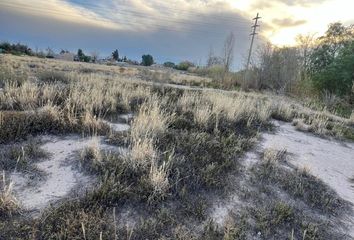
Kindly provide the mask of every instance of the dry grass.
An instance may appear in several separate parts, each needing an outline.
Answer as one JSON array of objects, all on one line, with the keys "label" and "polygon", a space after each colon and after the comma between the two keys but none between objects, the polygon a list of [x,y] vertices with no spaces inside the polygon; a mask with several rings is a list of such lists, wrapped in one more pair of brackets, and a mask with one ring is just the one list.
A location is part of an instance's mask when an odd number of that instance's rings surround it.
[{"label": "dry grass", "polygon": [[157,97],[153,95],[149,100],[142,104],[138,113],[138,114],[132,123],[131,130],[131,136],[133,140],[137,139],[146,138],[150,138],[154,139],[165,131],[175,115],[169,113],[161,107],[164,100]]},{"label": "dry grass", "polygon": [[127,159],[129,162],[130,166],[131,166],[135,169],[140,168],[138,167],[146,168],[152,164],[158,156],[156,148],[155,148],[153,139],[145,138],[141,138],[137,139],[134,139],[131,145],[128,157]]},{"label": "dry grass", "polygon": [[18,202],[16,198],[14,196],[12,192],[12,188],[13,182],[7,183],[4,171],[2,174],[2,181],[0,184],[0,219],[4,217],[12,216],[12,215],[17,213],[20,211],[20,207]]},{"label": "dry grass", "polygon": [[[295,118],[307,125],[318,134],[331,134],[348,121],[323,112],[315,112],[285,98],[269,94],[234,92],[161,89],[134,79],[141,71],[128,67],[121,71],[120,67],[27,58],[9,57],[6,61],[11,68],[28,72],[30,76],[18,85],[4,81],[4,89],[0,91],[0,143],[7,143],[24,139],[30,135],[49,133],[55,134],[80,133],[91,135],[101,135],[109,133],[109,127],[101,120],[122,113],[133,112],[135,117],[131,124],[131,130],[116,136],[128,149],[128,154],[113,153],[103,154],[95,143],[81,152],[81,162],[98,180],[97,186],[84,197],[63,202],[58,208],[50,208],[36,223],[20,221],[26,234],[20,237],[31,239],[28,229],[33,229],[32,239],[81,238],[85,234],[86,239],[111,239],[115,236],[125,236],[128,230],[112,228],[109,221],[113,208],[122,209],[128,204],[143,210],[145,219],[138,223],[130,235],[134,239],[173,239],[177,236],[186,239],[220,239],[224,236],[231,239],[248,238],[244,233],[255,234],[254,227],[238,221],[227,228],[224,233],[206,221],[210,204],[214,200],[208,196],[221,195],[228,191],[228,178],[230,174],[248,180],[238,160],[253,146],[260,131],[270,126],[271,117],[289,121]],[[315,204],[324,209],[324,199],[317,197],[328,190],[305,172],[285,172],[277,163],[282,161],[286,152],[269,149],[263,153],[264,160],[254,170],[257,187],[262,182],[277,185],[292,198]],[[269,212],[265,204],[259,204],[265,209],[255,214],[261,219],[255,219],[250,212],[247,221],[252,223],[256,220],[265,228],[278,227],[285,230],[291,210],[286,204],[278,204]],[[0,223],[7,232],[0,232],[0,237],[20,236],[15,227]],[[301,228],[302,221],[293,221],[291,225]],[[49,71],[50,75],[37,79],[41,72]],[[249,203],[253,204],[259,199],[246,193],[251,198]],[[276,224],[279,216],[281,224],[268,225],[274,220]],[[55,71],[64,72],[64,75],[54,75]],[[11,187],[5,188],[7,197]],[[29,69],[28,63],[36,65]],[[335,198],[330,191],[327,196]],[[245,186],[237,185],[240,190]],[[285,238],[283,233],[280,238]]]},{"label": "dry grass", "polygon": [[[97,139],[94,139],[92,143],[87,147],[83,150],[82,150],[80,155],[82,163],[84,164],[88,164],[97,165],[101,163],[103,158],[101,152],[99,148],[99,144]],[[90,161],[90,163],[86,163],[83,161]]]},{"label": "dry grass", "polygon": [[269,149],[265,149],[263,153],[263,159],[264,161],[268,161],[276,163],[283,161],[284,161],[286,156],[287,152],[285,149],[281,150],[278,150],[270,148]]},{"label": "dry grass", "polygon": [[169,164],[165,162],[163,162],[159,167],[156,162],[152,164],[151,165],[149,175],[149,181],[153,188],[152,198],[158,197],[162,197],[166,194],[170,187],[170,184],[168,176],[169,174]]}]

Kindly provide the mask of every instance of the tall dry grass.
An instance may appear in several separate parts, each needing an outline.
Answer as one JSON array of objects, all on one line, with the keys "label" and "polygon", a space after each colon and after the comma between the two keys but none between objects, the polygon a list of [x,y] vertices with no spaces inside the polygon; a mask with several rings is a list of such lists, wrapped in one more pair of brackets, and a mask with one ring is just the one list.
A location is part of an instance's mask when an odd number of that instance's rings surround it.
[{"label": "tall dry grass", "polygon": [[20,206],[12,191],[13,184],[12,182],[8,183],[7,183],[5,175],[5,171],[2,174],[2,180],[0,183],[0,219],[7,216],[11,216],[14,214],[19,212],[20,208]]}]

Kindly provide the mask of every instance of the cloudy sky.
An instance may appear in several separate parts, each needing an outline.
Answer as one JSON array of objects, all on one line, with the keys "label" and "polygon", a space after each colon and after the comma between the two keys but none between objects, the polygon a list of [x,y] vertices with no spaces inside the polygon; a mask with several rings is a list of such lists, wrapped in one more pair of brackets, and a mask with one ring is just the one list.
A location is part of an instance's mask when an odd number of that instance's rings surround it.
[{"label": "cloudy sky", "polygon": [[221,51],[225,37],[232,31],[236,36],[234,68],[239,68],[243,63],[249,47],[252,18],[259,12],[261,16],[259,34],[256,39],[257,44],[267,41],[280,45],[290,45],[295,44],[295,37],[299,34],[313,33],[322,34],[331,22],[340,21],[345,24],[354,23],[354,16],[351,12],[354,8],[354,1],[348,0],[100,0],[0,0],[0,41],[5,41],[26,43],[33,48],[45,49],[50,47],[56,50],[65,49],[76,51],[80,47],[88,54],[93,51],[99,51],[101,57],[108,56],[114,49],[118,48],[121,55],[127,55],[129,58],[139,60],[142,54],[151,53],[159,63],[169,60],[176,62],[187,59],[201,64],[205,63],[206,57],[211,47],[216,54]]}]

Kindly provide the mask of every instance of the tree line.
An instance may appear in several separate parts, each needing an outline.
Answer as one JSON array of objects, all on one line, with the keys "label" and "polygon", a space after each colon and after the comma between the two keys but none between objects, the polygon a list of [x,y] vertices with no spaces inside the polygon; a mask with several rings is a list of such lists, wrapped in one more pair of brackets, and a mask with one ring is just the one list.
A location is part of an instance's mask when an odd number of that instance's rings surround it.
[{"label": "tree line", "polygon": [[297,45],[293,47],[278,47],[268,43],[259,49],[257,58],[253,64],[253,84],[262,89],[266,88],[278,91],[292,93],[307,92],[314,94],[321,94],[326,93],[348,98],[353,102],[354,88],[354,25],[346,26],[340,23],[331,23],[327,30],[322,36],[316,37],[312,34],[297,36]]}]

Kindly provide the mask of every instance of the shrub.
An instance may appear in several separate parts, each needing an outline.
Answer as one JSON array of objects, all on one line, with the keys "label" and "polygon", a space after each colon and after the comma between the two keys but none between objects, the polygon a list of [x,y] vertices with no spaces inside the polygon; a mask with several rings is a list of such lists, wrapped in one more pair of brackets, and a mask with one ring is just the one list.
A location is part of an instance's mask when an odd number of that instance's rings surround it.
[{"label": "shrub", "polygon": [[187,71],[189,68],[194,67],[196,66],[192,63],[188,61],[183,61],[181,62],[174,68],[178,69],[176,70]]},{"label": "shrub", "polygon": [[175,68],[176,67],[175,63],[171,62],[165,62],[164,65],[165,67],[170,68]]},{"label": "shrub", "polygon": [[67,84],[70,82],[70,77],[63,72],[53,71],[42,71],[44,72],[40,72],[37,76],[39,80],[40,81],[44,83],[54,83],[58,82],[62,83]]}]

